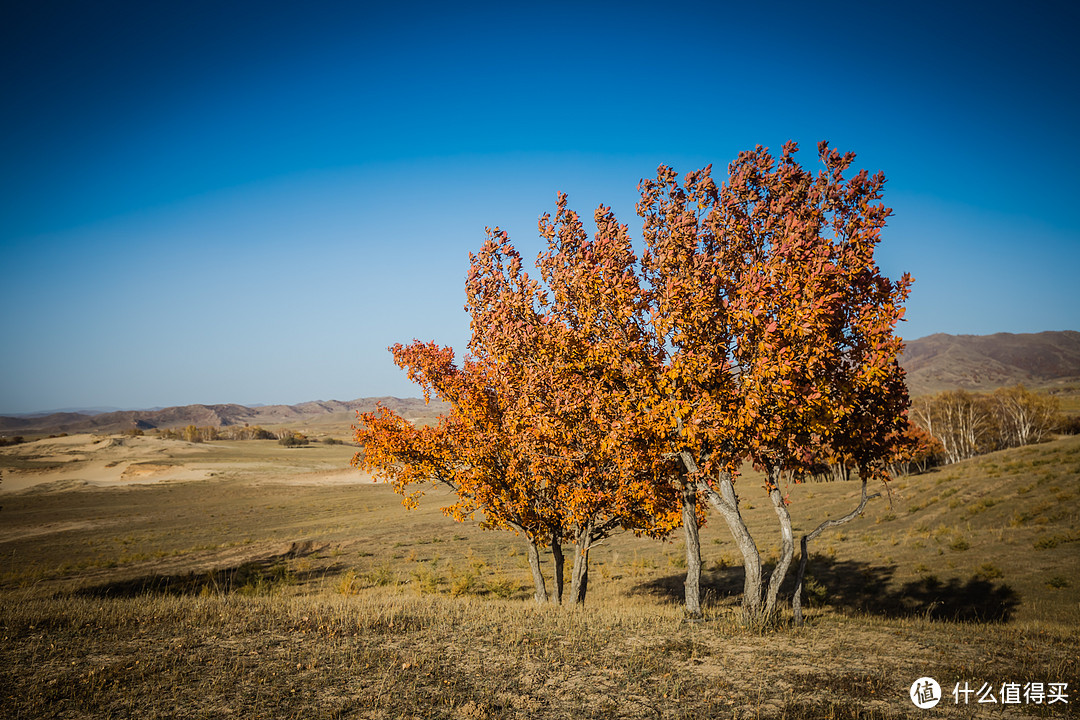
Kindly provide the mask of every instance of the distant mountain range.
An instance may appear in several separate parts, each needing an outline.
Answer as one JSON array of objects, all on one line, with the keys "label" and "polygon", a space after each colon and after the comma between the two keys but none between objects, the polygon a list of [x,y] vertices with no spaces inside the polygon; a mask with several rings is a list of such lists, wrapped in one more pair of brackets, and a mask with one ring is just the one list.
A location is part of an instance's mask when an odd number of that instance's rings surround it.
[{"label": "distant mountain range", "polygon": [[[902,361],[912,396],[931,394],[950,389],[962,389],[984,392],[1021,383],[1031,388],[1054,389],[1080,384],[1080,331],[1061,331],[1030,334],[998,334],[983,336],[937,334],[907,342]],[[237,404],[180,406],[160,409],[101,412],[96,409],[0,417],[0,436],[85,432],[112,433],[132,429],[175,428],[189,425],[204,426],[316,424],[336,428],[349,428],[355,418],[356,411],[369,412],[379,403],[410,419],[429,418],[446,411],[447,406],[434,400],[427,406],[422,399],[383,397],[341,401],[320,401],[289,405],[246,406]]]},{"label": "distant mountain range", "polygon": [[411,420],[431,417],[446,411],[447,405],[434,400],[429,404],[415,398],[378,397],[344,401],[319,401],[290,405],[267,405],[251,407],[235,404],[182,406],[147,410],[128,410],[98,413],[70,412],[0,417],[0,435],[8,436],[82,432],[111,433],[132,429],[175,428],[191,425],[208,426],[315,424],[347,428],[354,422],[356,411],[367,412],[374,410],[380,404]]},{"label": "distant mountain range", "polygon": [[986,392],[1002,387],[1024,384],[1031,389],[1053,389],[1080,384],[1080,331],[1054,331],[1031,334],[1000,333],[982,336],[937,334],[907,342],[901,362],[907,372],[907,383],[912,396],[931,394],[952,389]]}]

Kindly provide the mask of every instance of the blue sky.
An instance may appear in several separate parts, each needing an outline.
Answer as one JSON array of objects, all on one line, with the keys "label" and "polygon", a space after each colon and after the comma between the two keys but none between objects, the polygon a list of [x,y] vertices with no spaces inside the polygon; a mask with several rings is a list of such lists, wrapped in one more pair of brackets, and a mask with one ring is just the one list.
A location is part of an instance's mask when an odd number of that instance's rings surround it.
[{"label": "blue sky", "polygon": [[468,334],[463,288],[468,252],[481,244],[485,225],[500,225],[531,256],[539,247],[534,224],[562,190],[586,216],[602,201],[633,226],[637,182],[664,162],[683,172],[713,163],[719,172],[743,149],[798,140],[804,164],[813,164],[818,139],[857,153],[859,166],[887,174],[886,202],[895,212],[878,255],[886,274],[916,277],[902,336],[1078,329],[1080,255],[1077,45],[1071,36],[1080,18],[1073,4],[918,3],[547,3],[531,6],[363,3],[106,3],[8,3],[0,27],[4,112],[0,114],[0,293],[4,312],[0,374],[0,413],[91,406],[144,407],[194,403],[280,403],[417,393],[385,352],[388,345],[416,337],[464,347]]}]

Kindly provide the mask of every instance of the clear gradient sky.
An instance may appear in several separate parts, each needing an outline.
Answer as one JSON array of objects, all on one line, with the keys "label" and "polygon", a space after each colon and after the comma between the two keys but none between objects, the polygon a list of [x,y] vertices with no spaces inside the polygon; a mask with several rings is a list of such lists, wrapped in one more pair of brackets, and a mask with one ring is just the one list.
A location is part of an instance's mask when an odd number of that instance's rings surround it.
[{"label": "clear gradient sky", "polygon": [[636,184],[663,162],[683,172],[713,163],[719,176],[740,150],[797,140],[804,164],[814,164],[817,140],[858,153],[858,165],[887,175],[886,203],[895,210],[878,256],[892,278],[909,271],[916,280],[902,336],[1080,329],[1080,169],[1077,6],[1074,2],[1015,3],[719,2],[472,4],[437,3],[67,2],[6,3],[0,19],[0,304],[0,414],[94,406],[138,408],[196,403],[281,403],[419,393],[392,364],[386,346],[417,337],[463,348],[469,335],[463,288],[468,252],[481,245],[485,225],[501,225],[530,257],[539,249],[535,223],[561,189],[586,216],[602,201],[635,227]]}]

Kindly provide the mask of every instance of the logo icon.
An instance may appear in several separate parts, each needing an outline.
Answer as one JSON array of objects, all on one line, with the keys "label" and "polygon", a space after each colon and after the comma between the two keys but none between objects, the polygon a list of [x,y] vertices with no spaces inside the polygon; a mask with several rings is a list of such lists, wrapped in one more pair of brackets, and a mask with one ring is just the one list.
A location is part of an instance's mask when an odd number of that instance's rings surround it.
[{"label": "logo icon", "polygon": [[929,709],[934,707],[941,701],[941,689],[937,681],[931,677],[921,677],[911,685],[909,693],[912,703],[921,709]]}]

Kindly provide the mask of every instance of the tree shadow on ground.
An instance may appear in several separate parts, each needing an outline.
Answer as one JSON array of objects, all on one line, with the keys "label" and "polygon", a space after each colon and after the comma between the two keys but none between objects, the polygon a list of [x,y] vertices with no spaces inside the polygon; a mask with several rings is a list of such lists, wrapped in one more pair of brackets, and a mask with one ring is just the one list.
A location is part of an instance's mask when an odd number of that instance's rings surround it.
[{"label": "tree shadow on ground", "polygon": [[96,598],[128,598],[148,595],[183,596],[238,593],[247,594],[262,594],[280,586],[301,584],[317,577],[336,574],[344,568],[333,566],[297,571],[290,567],[289,561],[315,554],[326,547],[317,547],[309,541],[293,544],[286,552],[254,558],[230,567],[174,574],[152,574],[134,578],[112,581],[76,589],[71,595]]},{"label": "tree shadow on ground", "polygon": [[[804,604],[811,607],[829,605],[842,612],[871,614],[886,617],[919,617],[960,622],[1007,622],[1021,602],[1018,593],[1005,583],[995,584],[977,576],[964,580],[956,576],[942,580],[933,575],[899,585],[893,582],[896,565],[878,566],[850,560],[836,560],[821,556],[811,556],[803,593]],[[701,588],[703,599],[719,604],[740,597],[743,590],[744,573],[741,565],[702,573]],[[668,597],[682,603],[684,574],[659,578],[637,586],[634,592]],[[782,586],[782,595],[789,604],[794,587],[795,566]],[[773,567],[766,564],[763,575],[767,578]]]}]

